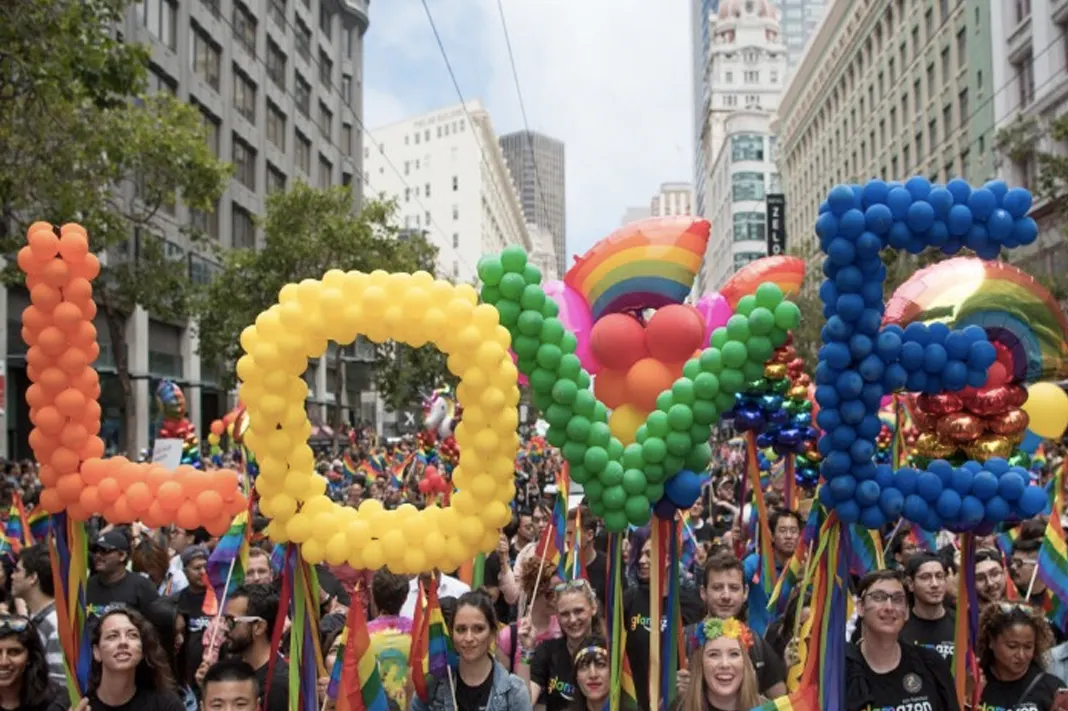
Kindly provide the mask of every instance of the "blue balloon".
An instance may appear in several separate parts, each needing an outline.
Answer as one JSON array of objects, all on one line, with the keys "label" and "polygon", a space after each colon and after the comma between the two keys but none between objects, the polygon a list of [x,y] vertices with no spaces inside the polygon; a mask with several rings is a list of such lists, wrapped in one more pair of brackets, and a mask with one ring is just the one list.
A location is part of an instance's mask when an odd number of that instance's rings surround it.
[{"label": "blue balloon", "polygon": [[980,523],[983,519],[985,511],[984,503],[978,498],[971,495],[963,496],[958,518],[964,525],[966,530],[973,528]]},{"label": "blue balloon", "polygon": [[1045,491],[1041,488],[1037,486],[1027,486],[1017,502],[1017,508],[1022,518],[1031,518],[1041,513],[1048,503],[1048,498]]},{"label": "blue balloon", "polygon": [[1021,218],[1025,216],[1031,208],[1033,199],[1031,194],[1028,190],[1021,188],[1011,188],[1006,193],[1001,202],[1002,207],[1015,218]]},{"label": "blue balloon", "polygon": [[681,470],[665,481],[664,491],[667,498],[680,509],[686,509],[692,507],[696,500],[700,497],[702,482],[701,476],[689,470]]},{"label": "blue balloon", "polygon": [[1011,512],[1011,508],[1008,502],[1000,496],[996,495],[985,502],[984,522],[991,523],[1000,523],[1008,518]]},{"label": "blue balloon", "polygon": [[920,473],[917,482],[917,493],[926,501],[933,504],[937,500],[943,489],[943,483],[941,478],[935,473],[928,471]]},{"label": "blue balloon", "polygon": [[923,498],[914,494],[905,497],[903,508],[903,514],[908,520],[919,523],[925,521],[927,517],[929,509],[928,502]]},{"label": "blue balloon", "polygon": [[662,520],[674,520],[676,514],[679,509],[669,498],[665,496],[658,501],[654,507],[654,512],[657,517]]},{"label": "blue balloon", "polygon": [[1033,455],[1041,443],[1043,438],[1027,429],[1023,439],[1019,445],[1018,444],[1020,450],[1029,455]]},{"label": "blue balloon", "polygon": [[1020,498],[1024,491],[1026,484],[1025,479],[1015,472],[1010,471],[999,477],[998,495],[1009,503],[1016,502]]},{"label": "blue balloon", "polygon": [[833,495],[834,499],[839,502],[849,500],[853,498],[856,490],[856,481],[854,477],[850,476],[835,476],[829,480],[826,486]]},{"label": "blue balloon", "polygon": [[859,483],[855,492],[855,499],[862,508],[874,505],[879,499],[881,492],[879,485],[873,480],[867,480]]},{"label": "blue balloon", "polygon": [[907,496],[916,493],[918,482],[918,473],[915,469],[909,468],[903,468],[897,472],[894,478],[894,483],[904,496]]},{"label": "blue balloon", "polygon": [[975,476],[971,471],[963,468],[953,469],[950,481],[950,485],[952,489],[962,496],[971,493]]},{"label": "blue balloon", "polygon": [[951,489],[945,489],[939,496],[935,506],[939,516],[944,519],[953,520],[958,517],[962,504],[962,498],[959,493]]},{"label": "blue balloon", "polygon": [[859,521],[865,528],[876,530],[880,529],[887,524],[887,516],[878,505],[873,505],[861,510]]},{"label": "blue balloon", "polygon": [[900,516],[904,506],[905,498],[900,490],[891,488],[889,489],[883,489],[880,494],[879,505],[884,514],[887,519],[894,519]]},{"label": "blue balloon", "polygon": [[972,482],[971,492],[975,497],[984,502],[987,501],[996,495],[998,490],[998,480],[996,476],[989,471],[980,471],[974,475]]}]

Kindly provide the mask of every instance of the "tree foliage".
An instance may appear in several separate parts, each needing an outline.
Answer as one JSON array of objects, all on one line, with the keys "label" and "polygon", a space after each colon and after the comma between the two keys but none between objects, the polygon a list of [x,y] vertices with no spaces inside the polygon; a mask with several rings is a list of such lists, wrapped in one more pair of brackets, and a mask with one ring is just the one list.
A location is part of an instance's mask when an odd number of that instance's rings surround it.
[{"label": "tree foliage", "polygon": [[1062,222],[1068,220],[1068,156],[1049,150],[1053,145],[1068,142],[1068,113],[1046,122],[1033,117],[1020,117],[1009,126],[997,132],[995,146],[1000,154],[1018,163],[1032,163],[1036,178],[1031,189],[1037,201],[1046,200],[1057,212]]},{"label": "tree foliage", "polygon": [[138,304],[165,320],[181,320],[188,315],[192,288],[186,267],[173,263],[164,243],[155,236],[165,215],[172,213],[178,199],[193,210],[210,211],[229,178],[230,167],[216,159],[205,141],[199,112],[168,94],[145,95],[149,51],[143,46],[122,42],[115,30],[124,17],[130,0],[52,0],[9,0],[0,4],[0,156],[0,208],[3,212],[0,246],[10,265],[4,277],[10,283],[21,280],[11,260],[29,223],[42,219],[58,224],[75,220],[87,229],[93,251],[106,254],[105,269],[96,285],[97,301],[106,321],[124,398],[128,450],[135,447],[133,390],[124,348],[127,318]]},{"label": "tree foliage", "polygon": [[[258,220],[266,235],[262,250],[234,249],[221,255],[223,270],[203,293],[196,306],[202,360],[219,366],[229,386],[233,384],[233,365],[241,354],[240,334],[262,312],[276,303],[282,286],[308,279],[320,279],[330,268],[348,271],[433,272],[438,252],[423,236],[400,236],[392,221],[396,203],[377,200],[367,201],[359,213],[353,213],[353,195],[347,186],[319,190],[298,182],[286,192],[276,192],[268,197],[265,216]],[[388,342],[376,346],[375,385],[387,403],[396,410],[411,402],[419,393],[440,385],[446,373],[444,356],[430,345],[419,350]]]}]

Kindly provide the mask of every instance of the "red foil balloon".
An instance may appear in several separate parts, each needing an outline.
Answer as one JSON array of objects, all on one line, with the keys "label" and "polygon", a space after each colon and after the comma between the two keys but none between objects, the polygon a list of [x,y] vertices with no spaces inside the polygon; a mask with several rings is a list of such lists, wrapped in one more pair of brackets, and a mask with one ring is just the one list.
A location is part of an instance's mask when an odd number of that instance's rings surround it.
[{"label": "red foil balloon", "polygon": [[927,413],[937,415],[945,415],[951,413],[960,411],[963,407],[960,397],[953,393],[941,393],[931,395],[927,394],[921,395],[917,398],[917,407],[921,410]]},{"label": "red foil balloon", "polygon": [[986,425],[993,433],[1001,435],[1015,435],[1024,432],[1027,428],[1029,424],[1029,415],[1023,410],[1016,407],[1005,412],[990,416],[986,420]]},{"label": "red foil balloon", "polygon": [[965,412],[955,412],[941,417],[938,421],[936,428],[937,433],[946,441],[957,443],[965,443],[974,440],[984,432],[985,424],[981,417]]}]

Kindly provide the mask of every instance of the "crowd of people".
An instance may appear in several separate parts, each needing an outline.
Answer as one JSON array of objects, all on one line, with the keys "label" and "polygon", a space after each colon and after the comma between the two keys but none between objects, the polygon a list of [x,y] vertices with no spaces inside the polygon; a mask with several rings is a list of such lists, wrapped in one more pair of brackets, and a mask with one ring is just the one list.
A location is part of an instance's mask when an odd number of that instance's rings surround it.
[{"label": "crowd of people", "polygon": [[[603,711],[613,687],[606,625],[610,620],[607,535],[581,502],[568,512],[566,541],[581,548],[584,574],[568,581],[555,564],[536,553],[537,543],[552,520],[557,456],[550,451],[516,465],[520,496],[497,549],[486,556],[482,584],[473,591],[454,570],[436,573],[441,606],[458,660],[447,681],[432,677],[425,699],[416,694],[408,670],[420,580],[388,572],[319,565],[322,667],[330,671],[341,647],[348,607],[361,604],[367,611],[371,644],[390,708],[477,711],[527,709]],[[217,618],[205,612],[208,561],[217,540],[202,529],[118,527],[92,521],[91,570],[87,588],[92,653],[89,689],[76,711],[179,711],[183,709],[287,711],[290,707],[289,649],[271,644],[279,616],[281,571],[263,534],[267,521],[258,515],[253,518],[253,542],[241,585],[229,593]],[[712,476],[687,516],[695,553],[677,570],[685,652],[673,689],[676,708],[697,711],[744,711],[788,694],[787,674],[802,654],[798,630],[810,613],[811,591],[793,593],[780,615],[770,611],[764,588],[757,583],[759,560],[747,534],[756,508],[740,501],[744,462],[735,447],[723,445],[714,456]],[[943,531],[931,541],[899,528],[887,544],[887,567],[851,581],[856,603],[846,650],[846,711],[901,709],[956,711],[959,707],[949,664],[955,650],[956,581],[961,563],[953,534]],[[1046,614],[1057,602],[1034,572],[1045,527],[1044,516],[1018,525],[1014,533],[978,538],[974,577],[981,608],[976,653],[980,674],[968,684],[983,711],[1050,711],[1067,707],[1068,637]],[[69,708],[48,546],[39,543],[4,556],[0,568],[0,710],[49,711]],[[623,540],[625,653],[639,709],[649,709],[651,657],[650,592],[654,555],[648,527],[631,530]],[[369,497],[391,507],[406,501],[422,504],[416,487],[344,472],[340,460],[323,454],[320,467],[344,479],[334,494],[354,507]],[[805,522],[801,513],[786,508],[774,481],[765,494],[777,575],[799,547]],[[17,492],[29,507],[35,503],[37,483],[32,462],[9,463],[0,498]],[[354,458],[370,456],[372,444],[354,436],[347,454]],[[320,708],[333,709],[325,676],[317,688]],[[416,448],[413,440],[385,445],[390,455]],[[1060,466],[1060,450],[1049,454],[1050,466]]]}]

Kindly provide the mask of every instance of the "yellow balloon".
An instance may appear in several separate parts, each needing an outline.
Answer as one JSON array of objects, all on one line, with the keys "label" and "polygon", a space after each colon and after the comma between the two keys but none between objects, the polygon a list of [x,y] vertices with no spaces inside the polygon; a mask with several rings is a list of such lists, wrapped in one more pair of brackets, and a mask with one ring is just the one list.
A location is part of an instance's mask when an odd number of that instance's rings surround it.
[{"label": "yellow balloon", "polygon": [[1022,408],[1030,417],[1029,429],[1041,437],[1049,439],[1059,439],[1068,427],[1068,394],[1057,385],[1049,382],[1041,382],[1028,386],[1028,397]]},{"label": "yellow balloon", "polygon": [[637,408],[632,405],[627,404],[614,409],[609,418],[609,427],[612,435],[619,439],[624,446],[634,443],[636,431],[647,419],[648,413]]}]

